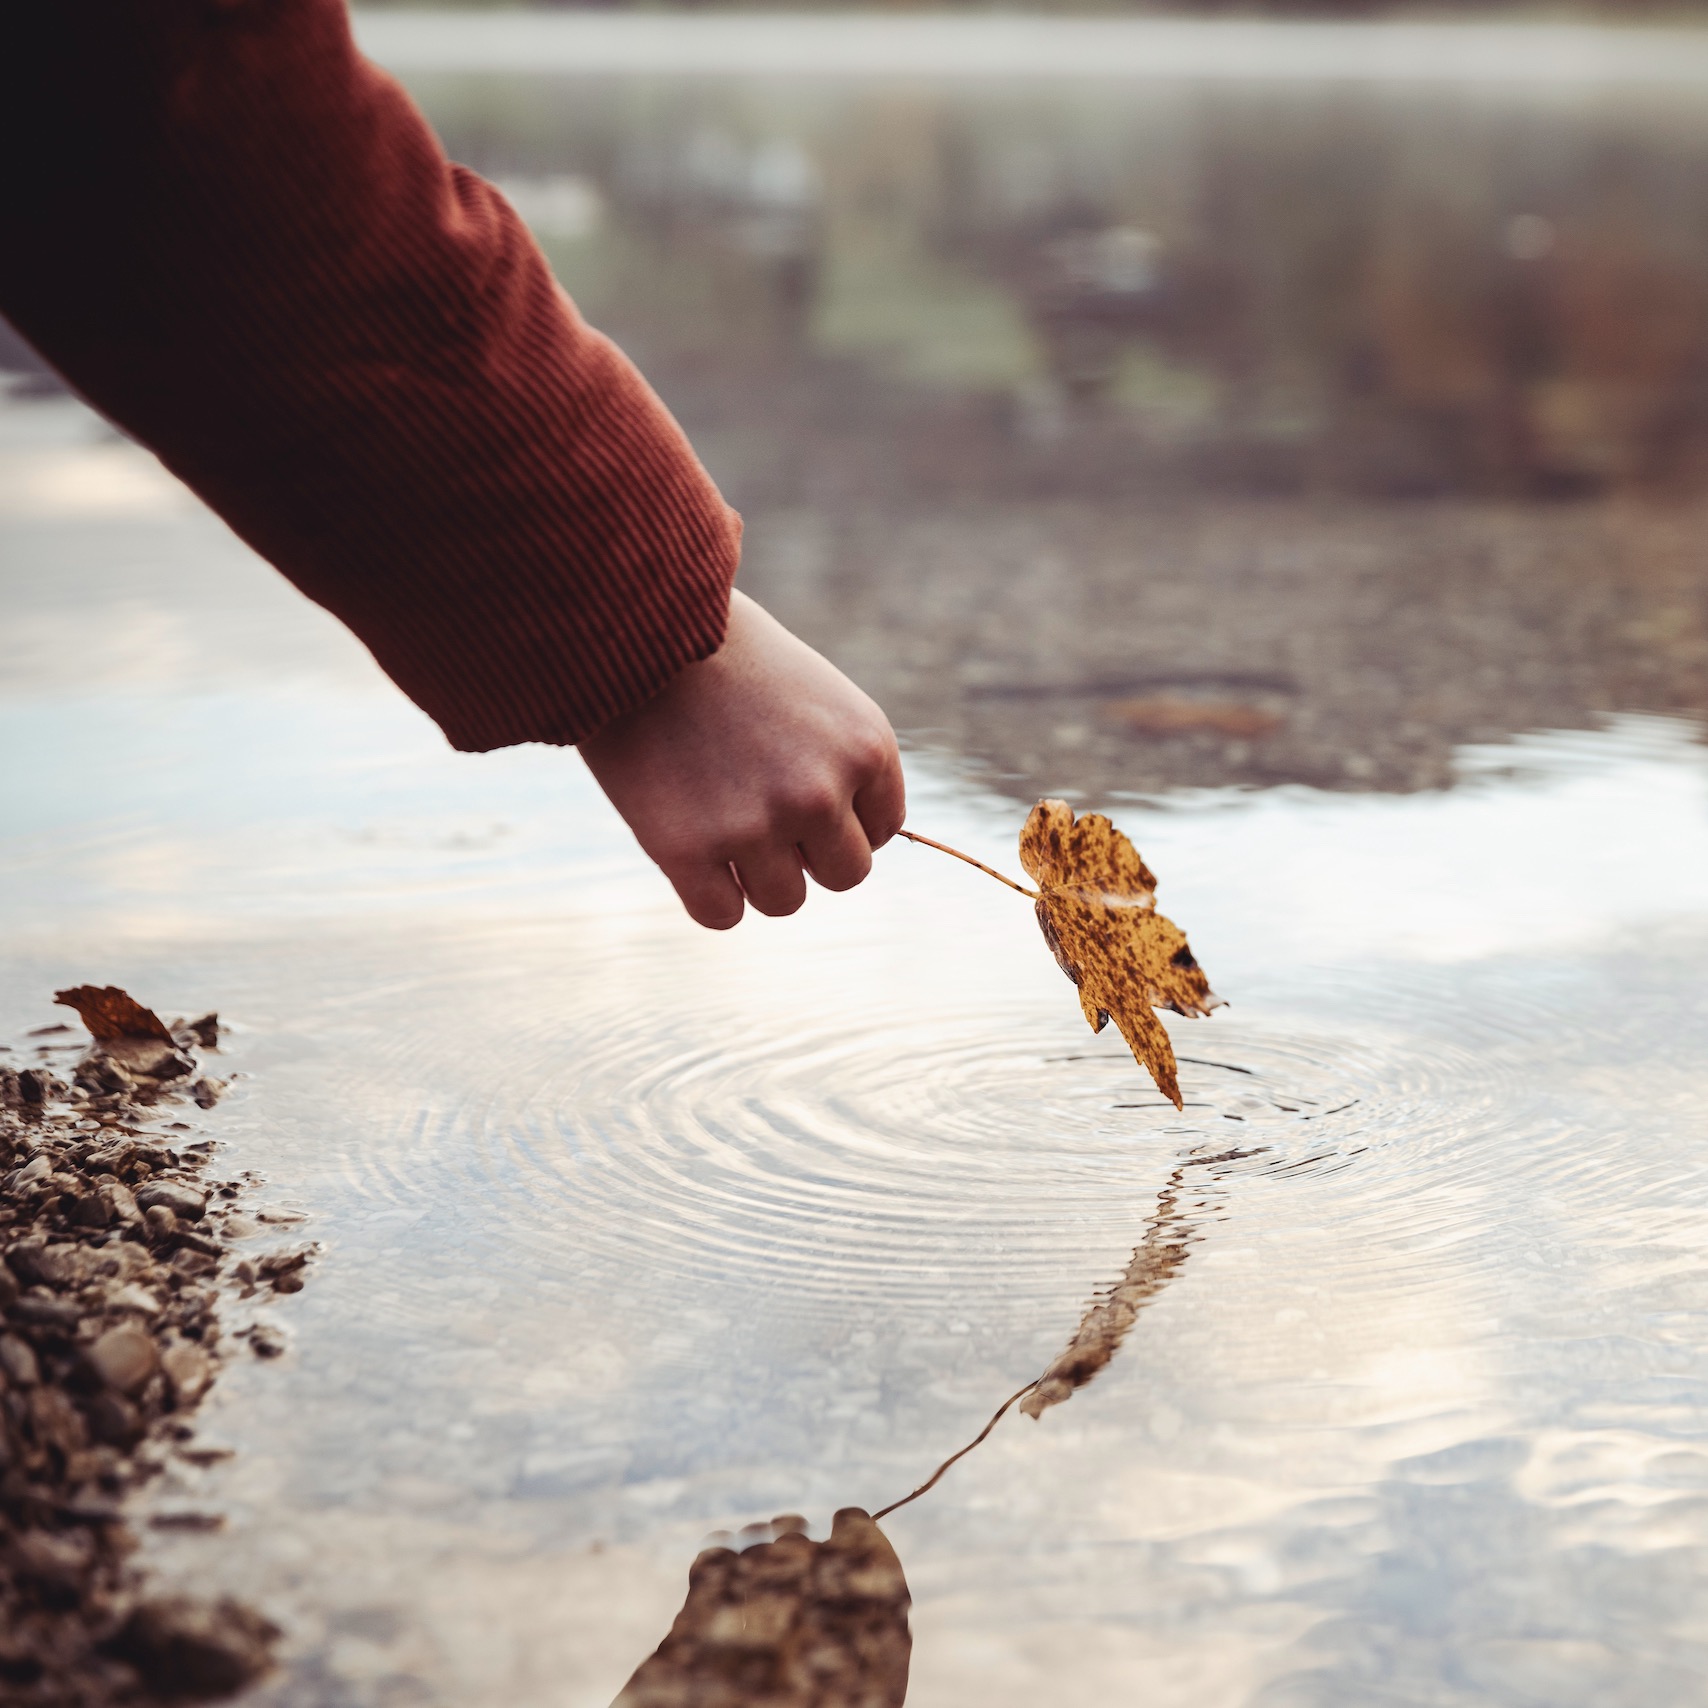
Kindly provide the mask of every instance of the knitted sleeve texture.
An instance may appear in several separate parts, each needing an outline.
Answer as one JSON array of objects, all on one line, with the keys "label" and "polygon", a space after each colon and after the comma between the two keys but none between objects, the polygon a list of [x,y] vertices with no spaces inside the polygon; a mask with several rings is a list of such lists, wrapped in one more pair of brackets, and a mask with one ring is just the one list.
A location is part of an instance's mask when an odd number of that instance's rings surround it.
[{"label": "knitted sleeve texture", "polygon": [[573,743],[644,700],[722,641],[741,530],[665,408],[616,346],[583,323],[516,215],[495,188],[448,160],[406,93],[356,52],[341,0],[40,0],[0,24],[0,127],[10,173],[0,254],[0,310],[86,398],[160,457],[248,543],[361,637],[387,673],[464,750],[527,741]]}]

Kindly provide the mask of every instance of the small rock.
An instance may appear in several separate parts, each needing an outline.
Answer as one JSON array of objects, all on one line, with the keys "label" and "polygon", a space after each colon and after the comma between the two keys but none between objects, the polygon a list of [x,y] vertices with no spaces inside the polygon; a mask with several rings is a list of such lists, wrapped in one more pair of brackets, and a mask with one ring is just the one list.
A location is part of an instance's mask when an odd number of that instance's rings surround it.
[{"label": "small rock", "polygon": [[17,1321],[31,1325],[74,1332],[82,1319],[83,1311],[75,1301],[58,1298],[40,1291],[23,1294],[11,1308],[9,1314]]},{"label": "small rock", "polygon": [[82,1285],[89,1278],[93,1265],[85,1247],[63,1241],[50,1244],[39,1240],[21,1241],[9,1255],[10,1266],[23,1279],[63,1290]]},{"label": "small rock", "polygon": [[178,1230],[178,1217],[163,1204],[156,1204],[143,1211],[143,1223],[148,1238],[153,1242],[158,1243],[171,1239]]},{"label": "small rock", "polygon": [[217,1103],[227,1088],[226,1082],[210,1077],[204,1077],[196,1081],[190,1088],[190,1096],[202,1109],[210,1109]]},{"label": "small rock", "polygon": [[225,1520],[223,1514],[180,1509],[155,1513],[148,1518],[150,1526],[157,1529],[182,1531],[211,1532],[223,1527]]},{"label": "small rock", "polygon": [[67,1462],[87,1446],[87,1426],[84,1417],[62,1390],[50,1384],[44,1384],[31,1391],[30,1414],[37,1440],[57,1450]]},{"label": "small rock", "polygon": [[248,1336],[253,1351],[257,1357],[270,1358],[279,1356],[286,1350],[286,1341],[279,1331],[267,1325],[257,1323],[253,1326]]},{"label": "small rock", "polygon": [[220,1445],[203,1443],[183,1446],[178,1449],[179,1456],[187,1462],[200,1467],[206,1467],[235,1457],[235,1449]]},{"label": "small rock", "polygon": [[134,1610],[114,1642],[114,1652],[134,1665],[148,1688],[157,1695],[201,1698],[231,1694],[265,1672],[271,1664],[271,1649],[279,1630],[258,1613],[228,1598],[205,1604],[186,1597],[169,1597],[142,1603]]},{"label": "small rock", "polygon": [[134,1089],[135,1081],[125,1067],[104,1052],[95,1051],[79,1062],[75,1071],[76,1083],[92,1093],[120,1093]]},{"label": "small rock", "polygon": [[206,1391],[212,1376],[211,1360],[200,1347],[181,1343],[168,1349],[161,1359],[176,1409],[187,1409],[194,1406]]},{"label": "small rock", "polygon": [[157,1315],[162,1308],[160,1300],[145,1288],[134,1282],[126,1282],[114,1288],[107,1296],[106,1304],[109,1309],[134,1311],[149,1317]]},{"label": "small rock", "polygon": [[9,1308],[18,1298],[20,1290],[18,1282],[9,1267],[0,1262],[0,1311]]},{"label": "small rock", "polygon": [[141,1213],[131,1188],[116,1180],[102,1185],[101,1190],[115,1220],[126,1222],[135,1221]]},{"label": "small rock", "polygon": [[162,1040],[146,1039],[123,1039],[107,1044],[108,1051],[130,1075],[159,1081],[183,1077],[193,1070],[194,1063],[172,1044]]},{"label": "small rock", "polygon": [[66,1210],[66,1218],[73,1226],[97,1229],[109,1226],[114,1219],[111,1203],[99,1191],[70,1200]]},{"label": "small rock", "polygon": [[302,1269],[314,1254],[317,1248],[311,1244],[294,1250],[269,1252],[258,1260],[258,1270],[261,1275],[270,1277]]},{"label": "small rock", "polygon": [[32,1387],[40,1381],[39,1364],[34,1351],[27,1341],[15,1334],[0,1334],[0,1365],[10,1383],[18,1387]]},{"label": "small rock", "polygon": [[126,1395],[140,1389],[157,1367],[158,1358],[153,1340],[147,1333],[135,1327],[126,1325],[108,1330],[84,1350],[84,1358],[92,1372],[108,1387]]},{"label": "small rock", "polygon": [[93,1543],[87,1532],[74,1530],[51,1532],[37,1530],[20,1535],[11,1545],[9,1562],[19,1577],[58,1596],[76,1593],[92,1561]]},{"label": "small rock", "polygon": [[118,1447],[129,1447],[138,1440],[142,1432],[142,1421],[136,1405],[122,1395],[109,1391],[103,1391],[95,1396],[86,1409],[91,1434],[98,1441]]},{"label": "small rock", "polygon": [[42,1179],[52,1172],[52,1160],[43,1152],[5,1178],[4,1186],[7,1191],[18,1191],[29,1186]]},{"label": "small rock", "polygon": [[192,1221],[200,1219],[205,1212],[207,1197],[205,1193],[185,1183],[166,1180],[151,1180],[135,1192],[135,1201],[143,1211],[158,1207],[169,1209],[179,1218]]}]

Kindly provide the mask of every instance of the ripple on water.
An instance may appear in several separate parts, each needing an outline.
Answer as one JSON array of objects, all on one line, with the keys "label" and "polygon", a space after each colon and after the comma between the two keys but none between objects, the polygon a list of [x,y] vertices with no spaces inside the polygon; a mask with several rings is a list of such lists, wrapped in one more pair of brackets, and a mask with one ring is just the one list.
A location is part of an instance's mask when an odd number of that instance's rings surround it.
[{"label": "ripple on water", "polygon": [[[369,1189],[403,1197],[424,1172],[501,1208],[508,1249],[643,1270],[661,1280],[780,1287],[807,1297],[904,1301],[933,1291],[946,1273],[1060,1307],[1064,1258],[1129,1249],[1169,1174],[1184,1158],[1220,1158],[1215,1170],[1290,1180],[1336,1170],[1357,1175],[1357,1194],[1402,1206],[1426,1163],[1433,1185],[1477,1185],[1497,1164],[1487,1140],[1538,1119],[1514,1083],[1509,1028],[1476,1031],[1419,1008],[1416,990],[1388,1011],[1368,1002],[1356,1023],[1256,1014],[1174,1025],[1187,1107],[1166,1105],[1112,1032],[1092,1041],[1058,1010],[995,994],[974,1012],[897,1015],[893,1006],[840,1012],[834,1022],[747,1015],[741,1026],[693,1027],[637,999],[567,1023],[557,1017],[514,1028],[483,1050],[484,1091],[439,1108],[400,1144],[366,1149],[358,1165]],[[430,1057],[436,1041],[416,1036],[410,1055]]]}]

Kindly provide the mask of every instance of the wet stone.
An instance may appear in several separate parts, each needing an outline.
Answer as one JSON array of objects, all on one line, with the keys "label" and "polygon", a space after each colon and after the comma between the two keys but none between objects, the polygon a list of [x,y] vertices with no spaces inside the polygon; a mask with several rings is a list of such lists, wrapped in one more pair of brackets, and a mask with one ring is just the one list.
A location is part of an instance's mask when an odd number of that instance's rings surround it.
[{"label": "wet stone", "polygon": [[286,1349],[286,1342],[282,1333],[268,1325],[256,1324],[249,1332],[248,1337],[252,1350],[258,1358],[268,1359],[281,1356]]},{"label": "wet stone", "polygon": [[45,1328],[74,1332],[81,1322],[83,1313],[75,1302],[40,1292],[33,1292],[21,1296],[10,1309],[9,1314],[14,1322]]},{"label": "wet stone", "polygon": [[142,1430],[142,1417],[137,1407],[119,1393],[103,1392],[94,1397],[87,1409],[90,1431],[97,1441],[118,1446],[131,1446],[139,1437]]},{"label": "wet stone", "polygon": [[37,1156],[9,1175],[4,1183],[7,1192],[16,1192],[45,1178],[52,1170],[52,1160],[44,1153]]},{"label": "wet stone", "polygon": [[15,1334],[0,1335],[0,1367],[10,1385],[21,1388],[34,1386],[40,1379],[40,1369],[34,1350],[27,1341]]},{"label": "wet stone", "polygon": [[137,1312],[147,1316],[157,1315],[162,1308],[159,1299],[142,1286],[134,1282],[124,1282],[108,1293],[105,1302],[107,1309],[112,1310]]},{"label": "wet stone", "polygon": [[207,1193],[181,1182],[166,1180],[152,1180],[135,1193],[135,1201],[144,1212],[156,1208],[167,1209],[180,1219],[192,1221],[200,1219],[206,1209]]},{"label": "wet stone", "polygon": [[89,1369],[104,1385],[121,1393],[136,1393],[154,1372],[158,1364],[158,1356],[152,1337],[142,1329],[132,1326],[121,1326],[107,1331],[85,1350],[84,1356]]},{"label": "wet stone", "polygon": [[161,1359],[174,1405],[181,1409],[193,1407],[200,1399],[211,1381],[212,1367],[208,1355],[199,1347],[187,1343],[169,1347]]},{"label": "wet stone", "polygon": [[227,1597],[210,1604],[179,1596],[145,1602],[134,1610],[113,1645],[114,1652],[135,1666],[149,1689],[159,1695],[200,1698],[231,1694],[261,1674],[269,1666],[271,1647],[280,1632],[268,1620]]}]

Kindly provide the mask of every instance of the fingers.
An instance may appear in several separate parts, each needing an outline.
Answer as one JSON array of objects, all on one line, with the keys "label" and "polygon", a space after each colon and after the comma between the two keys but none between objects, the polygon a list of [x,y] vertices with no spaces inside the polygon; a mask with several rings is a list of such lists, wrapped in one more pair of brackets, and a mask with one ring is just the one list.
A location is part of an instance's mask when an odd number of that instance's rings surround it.
[{"label": "fingers", "polygon": [[867,833],[852,812],[846,810],[809,830],[799,848],[815,882],[827,890],[842,891],[854,888],[869,874],[872,864],[871,847]]},{"label": "fingers", "polygon": [[898,748],[886,725],[887,748],[875,772],[857,789],[853,804],[855,813],[866,835],[870,848],[875,850],[885,845],[902,826],[906,815],[905,785]]},{"label": "fingers", "polygon": [[714,930],[727,930],[740,922],[745,906],[742,888],[728,865],[697,864],[689,866],[664,868],[686,911],[701,926]]},{"label": "fingers", "polygon": [[806,880],[794,842],[777,841],[749,846],[736,855],[735,870],[745,895],[761,913],[774,917],[790,915],[802,906],[806,898]]},{"label": "fingers", "polygon": [[845,891],[858,886],[871,872],[873,849],[890,839],[905,814],[905,795],[898,759],[892,758],[850,801],[831,806],[822,796],[812,809],[778,812],[765,835],[684,859],[687,850],[678,845],[676,858],[661,862],[689,915],[710,929],[727,929],[741,920],[745,900],[767,916],[784,917],[800,909],[807,895],[806,873],[826,890]]}]

